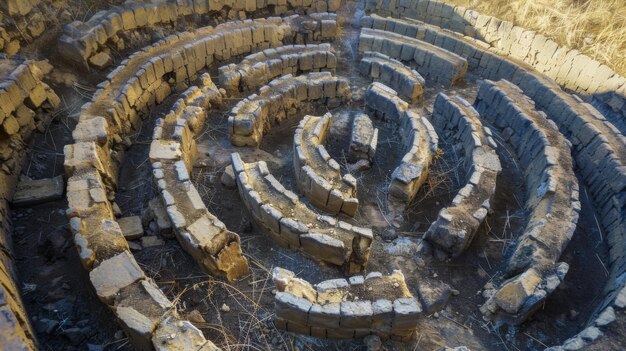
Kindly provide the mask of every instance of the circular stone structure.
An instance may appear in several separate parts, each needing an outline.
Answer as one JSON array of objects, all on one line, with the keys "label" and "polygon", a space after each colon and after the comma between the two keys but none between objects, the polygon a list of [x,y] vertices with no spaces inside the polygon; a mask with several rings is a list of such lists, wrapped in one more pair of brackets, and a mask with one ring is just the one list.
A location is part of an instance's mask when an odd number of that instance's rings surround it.
[{"label": "circular stone structure", "polygon": [[0,173],[2,185],[0,248],[0,350],[322,350],[327,349],[456,350],[626,350],[626,79],[604,65],[543,35],[445,1],[322,0],[237,2],[157,0],[96,3],[97,10],[78,8],[74,17],[52,1],[9,1],[0,7],[12,18],[0,32]]}]

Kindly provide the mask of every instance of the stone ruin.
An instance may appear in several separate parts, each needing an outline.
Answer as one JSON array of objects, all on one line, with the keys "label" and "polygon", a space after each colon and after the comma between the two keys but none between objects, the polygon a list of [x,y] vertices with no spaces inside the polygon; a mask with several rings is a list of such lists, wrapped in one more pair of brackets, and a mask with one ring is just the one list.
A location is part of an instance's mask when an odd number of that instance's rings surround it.
[{"label": "stone ruin", "polygon": [[212,1],[204,0],[136,0],[103,2],[76,21],[58,0],[7,0],[0,4],[0,187],[2,224],[0,234],[0,349],[130,350],[309,349],[381,349],[494,350],[619,350],[625,348],[626,249],[626,79],[606,65],[537,33],[443,0],[307,0]]}]

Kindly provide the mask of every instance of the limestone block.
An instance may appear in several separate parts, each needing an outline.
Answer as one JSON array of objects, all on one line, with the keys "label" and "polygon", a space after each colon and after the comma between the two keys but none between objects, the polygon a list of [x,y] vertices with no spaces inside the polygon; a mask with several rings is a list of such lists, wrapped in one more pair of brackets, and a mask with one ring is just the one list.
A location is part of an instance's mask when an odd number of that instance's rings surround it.
[{"label": "limestone block", "polygon": [[18,184],[12,203],[17,206],[28,206],[61,199],[64,192],[64,183],[63,178],[60,174],[59,176],[52,178],[39,179],[35,180],[29,179],[23,179]]},{"label": "limestone block", "polygon": [[124,252],[104,261],[89,273],[90,279],[100,299],[105,303],[110,305],[113,301],[120,290],[140,279],[145,279],[144,271],[138,265],[132,255],[127,251]]},{"label": "limestone block", "polygon": [[541,281],[541,277],[537,271],[532,268],[506,282],[502,286],[497,292],[494,298],[497,305],[507,312],[512,314],[517,313],[526,301],[532,294]]},{"label": "limestone block", "polygon": [[118,223],[124,236],[128,240],[134,240],[142,237],[144,233],[141,218],[138,216],[131,216],[129,217],[124,217],[117,220]]}]

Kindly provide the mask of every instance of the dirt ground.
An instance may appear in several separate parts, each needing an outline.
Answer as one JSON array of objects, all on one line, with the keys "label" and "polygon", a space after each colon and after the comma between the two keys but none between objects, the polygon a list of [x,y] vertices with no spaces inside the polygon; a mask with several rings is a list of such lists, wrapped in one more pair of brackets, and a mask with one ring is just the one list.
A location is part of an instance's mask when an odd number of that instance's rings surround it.
[{"label": "dirt ground", "polygon": [[[386,217],[386,190],[390,175],[402,156],[395,127],[372,119],[379,132],[378,150],[371,169],[356,173],[360,209],[355,217],[342,219],[374,230],[375,238],[367,270],[388,273],[395,269],[401,269],[413,294],[420,282],[445,282],[457,291],[442,312],[420,318],[419,337],[412,343],[385,342],[385,350],[437,350],[444,346],[466,346],[472,350],[536,350],[561,343],[581,329],[601,295],[606,280],[607,250],[588,197],[581,185],[582,210],[576,233],[560,260],[570,263],[570,270],[561,286],[550,296],[531,320],[519,327],[498,326],[484,321],[477,308],[485,301],[479,292],[503,264],[508,251],[525,224],[523,176],[509,148],[500,142],[498,153],[504,169],[498,178],[493,210],[466,253],[454,260],[444,261],[418,255],[421,237],[442,208],[448,204],[462,185],[464,172],[446,140],[440,139],[441,154],[432,165],[427,183],[404,214],[400,228],[390,231],[390,218]],[[324,106],[309,106],[283,124],[276,126],[265,136],[260,149],[236,148],[229,143],[226,122],[229,109],[247,94],[226,99],[224,106],[209,113],[205,129],[198,139],[199,156],[192,177],[209,210],[241,237],[242,247],[251,264],[251,274],[238,282],[231,284],[204,274],[173,238],[163,245],[134,251],[135,256],[147,275],[153,278],[171,300],[176,301],[179,312],[202,329],[207,337],[226,350],[364,350],[363,342],[323,340],[277,331],[272,324],[274,287],[268,274],[272,267],[279,266],[291,270],[312,283],[344,276],[340,269],[317,262],[300,253],[277,247],[252,223],[236,189],[227,189],[219,182],[231,152],[240,152],[245,161],[265,160],[274,176],[289,189],[296,190],[292,162],[293,133],[303,114],[321,115],[327,111]],[[43,350],[132,350],[110,312],[99,302],[79,261],[67,224],[64,200],[27,208],[13,208],[15,256],[24,300]],[[72,69],[52,56],[51,63],[56,66],[51,84],[63,100],[63,108],[53,119],[48,129],[33,139],[22,174],[35,178],[49,177],[63,173],[62,146],[71,142],[71,134],[78,112],[107,72],[91,72],[78,77]],[[153,110],[133,137],[120,171],[120,182],[116,200],[123,216],[142,215],[156,193],[152,178],[148,152],[154,121],[165,114],[178,97],[176,93]],[[357,72],[356,42],[359,31],[347,24],[333,45],[339,58],[337,75],[349,78],[355,100],[330,111],[333,115],[333,127],[326,146],[345,171],[349,126],[349,111],[363,111],[362,95],[369,82]],[[458,94],[473,102],[476,92],[476,78],[470,74],[462,84],[446,91],[447,95]],[[420,115],[429,117],[436,94],[443,89],[428,85],[423,106],[412,106]],[[353,14],[351,2],[341,14]],[[217,82],[217,66],[209,72]]]}]

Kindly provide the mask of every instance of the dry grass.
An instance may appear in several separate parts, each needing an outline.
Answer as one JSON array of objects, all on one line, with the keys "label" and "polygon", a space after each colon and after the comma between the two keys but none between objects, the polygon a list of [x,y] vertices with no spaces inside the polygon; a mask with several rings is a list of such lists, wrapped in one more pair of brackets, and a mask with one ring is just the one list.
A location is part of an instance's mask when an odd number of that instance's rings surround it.
[{"label": "dry grass", "polygon": [[626,1],[622,0],[443,0],[448,3],[474,9],[484,14],[494,16],[503,20],[511,21],[524,28],[534,30],[550,37],[558,43],[578,50],[607,65],[622,75],[626,75]]}]

